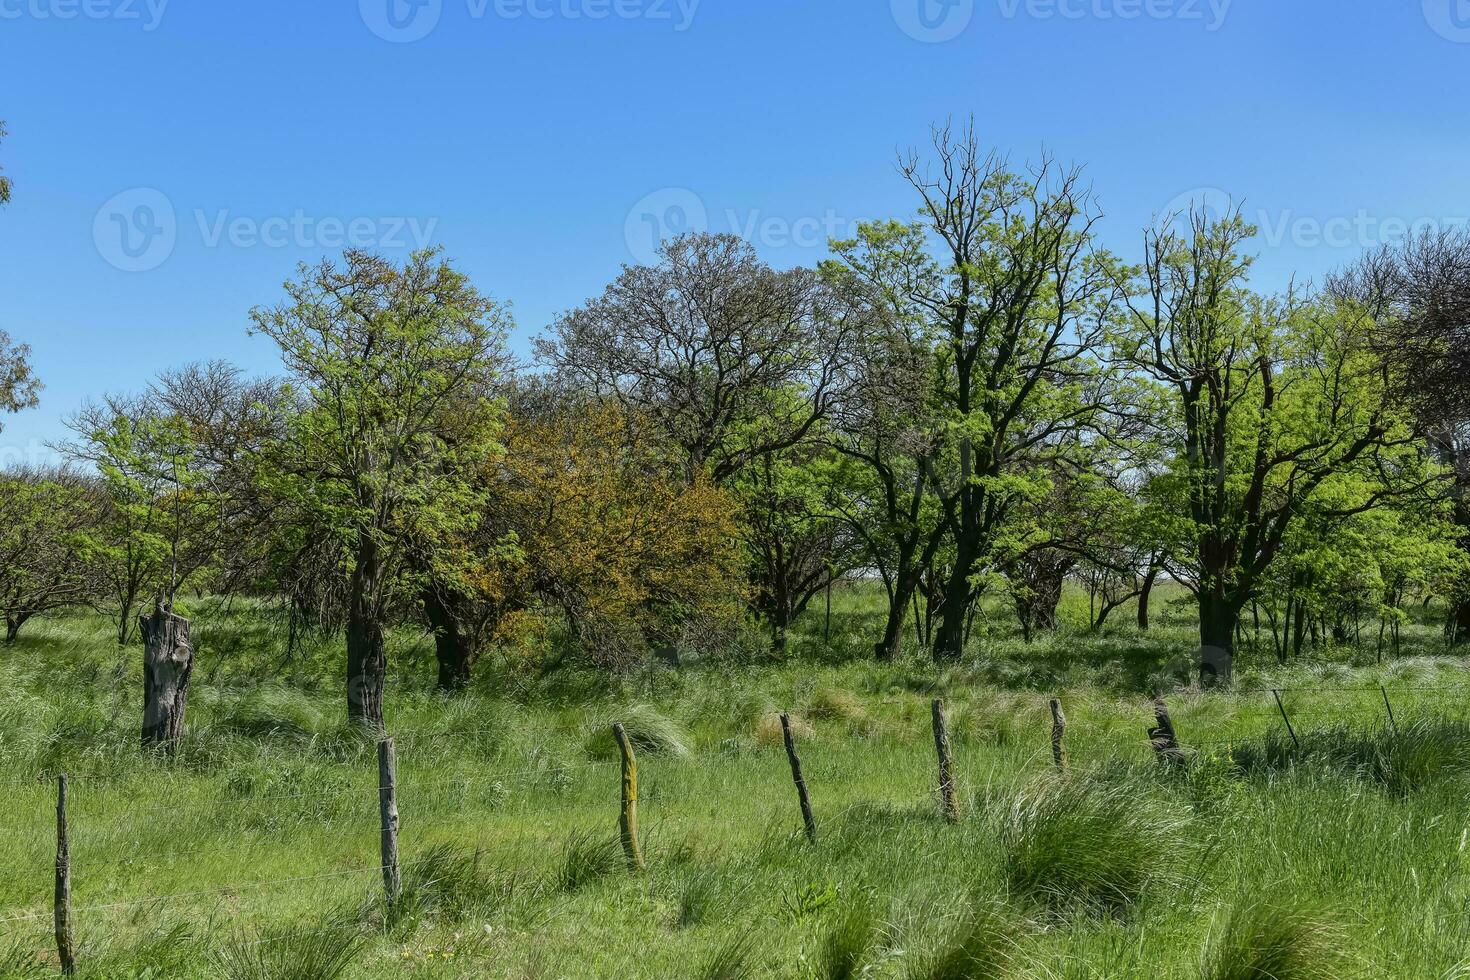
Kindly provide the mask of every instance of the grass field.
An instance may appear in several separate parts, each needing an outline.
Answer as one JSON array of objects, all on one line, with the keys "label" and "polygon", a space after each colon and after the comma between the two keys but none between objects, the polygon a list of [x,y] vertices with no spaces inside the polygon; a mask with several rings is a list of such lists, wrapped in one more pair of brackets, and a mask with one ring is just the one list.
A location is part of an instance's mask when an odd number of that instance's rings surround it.
[{"label": "grass field", "polygon": [[[1405,655],[1380,663],[1372,644],[1316,652],[1312,660],[1280,668],[1265,646],[1242,654],[1236,691],[1206,694],[1187,689],[1194,620],[1186,602],[1170,601],[1146,636],[1132,630],[1127,609],[1101,637],[1073,625],[1026,646],[997,607],[980,625],[969,659],[942,674],[919,657],[883,667],[862,658],[879,624],[869,589],[839,590],[828,644],[820,610],[809,616],[786,661],[705,661],[611,677],[517,653],[485,663],[472,693],[449,699],[432,692],[431,644],[420,634],[394,637],[388,723],[397,744],[405,900],[392,911],[382,908],[374,742],[342,723],[335,642],[323,641],[288,658],[274,622],[254,608],[196,602],[196,667],[188,737],[173,762],[140,757],[136,744],[140,653],[116,648],[104,618],[82,613],[45,620],[0,655],[0,976],[55,975],[50,919],[56,771],[72,773],[72,861],[84,977],[1041,977],[1449,977],[1470,975],[1470,679],[1464,660],[1447,655],[1431,618],[1408,631]],[[646,872],[628,873],[617,845],[618,762],[608,726],[623,720],[639,744]],[[930,698],[943,696],[950,712],[962,820],[946,824],[936,801]],[[1163,685],[1189,764],[1160,766],[1144,737],[1151,686]],[[776,716],[791,710],[818,824],[817,844],[805,841]],[[1060,695],[1069,719],[1067,775],[1054,773],[1046,699]],[[1297,739],[1288,735],[1272,689],[1279,689]]]}]

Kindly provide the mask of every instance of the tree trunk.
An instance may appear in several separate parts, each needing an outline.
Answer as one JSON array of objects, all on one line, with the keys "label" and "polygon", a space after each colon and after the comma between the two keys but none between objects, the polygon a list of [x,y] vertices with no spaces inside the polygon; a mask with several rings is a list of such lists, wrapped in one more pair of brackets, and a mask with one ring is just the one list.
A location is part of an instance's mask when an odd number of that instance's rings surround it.
[{"label": "tree trunk", "polygon": [[438,687],[445,691],[460,691],[468,686],[477,654],[473,640],[468,636],[454,608],[454,600],[445,598],[432,582],[424,587],[422,598],[426,616],[434,636],[438,666]]},{"label": "tree trunk", "polygon": [[1201,643],[1199,665],[1201,686],[1227,686],[1231,683],[1233,671],[1233,655],[1235,628],[1239,615],[1239,607],[1230,600],[1202,593],[1199,602],[1200,634]]},{"label": "tree trunk", "polygon": [[366,538],[360,545],[350,584],[350,595],[346,631],[347,665],[347,704],[349,720],[363,723],[379,731],[384,727],[383,694],[386,671],[385,637],[377,606],[380,569],[376,543]]},{"label": "tree trunk", "polygon": [[1456,645],[1470,643],[1470,597],[1466,597],[1457,603],[1452,612],[1451,642]]},{"label": "tree trunk", "polygon": [[965,634],[971,591],[969,578],[976,561],[975,549],[962,540],[958,545],[955,561],[944,588],[945,601],[940,613],[940,621],[933,647],[933,658],[936,663],[957,662],[963,657]]},{"label": "tree trunk", "polygon": [[917,574],[905,574],[895,582],[893,592],[889,599],[886,622],[882,639],[875,646],[875,655],[880,661],[891,662],[897,659],[901,651],[902,634],[909,607],[917,592]]},{"label": "tree trunk", "polygon": [[159,599],[152,614],[139,617],[139,627],[144,643],[144,691],[142,733],[142,747],[163,746],[170,755],[174,752],[178,741],[184,734],[189,682],[194,661],[194,653],[190,640],[190,621],[176,615]]},{"label": "tree trunk", "polygon": [[1152,590],[1160,570],[1158,566],[1151,563],[1144,578],[1138,598],[1137,619],[1137,624],[1140,631],[1148,631],[1150,623],[1150,603]]}]

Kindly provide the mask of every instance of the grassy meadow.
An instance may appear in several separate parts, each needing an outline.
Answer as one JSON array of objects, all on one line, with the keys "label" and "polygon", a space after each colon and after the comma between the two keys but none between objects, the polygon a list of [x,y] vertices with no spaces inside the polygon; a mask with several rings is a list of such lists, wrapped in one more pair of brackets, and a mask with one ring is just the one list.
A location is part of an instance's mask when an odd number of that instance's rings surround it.
[{"label": "grassy meadow", "polygon": [[[1177,592],[1157,601],[1154,630],[1139,635],[1126,608],[1100,636],[1081,628],[1087,597],[1069,593],[1061,631],[1025,645],[1002,607],[988,606],[964,663],[941,673],[919,656],[882,666],[865,657],[882,622],[871,587],[851,586],[836,593],[829,641],[819,600],[783,661],[752,652],[611,676],[531,650],[504,651],[482,663],[472,692],[448,698],[433,691],[432,641],[411,631],[394,636],[387,724],[397,743],[404,900],[391,910],[380,901],[375,744],[342,721],[338,642],[324,638],[288,654],[282,625],[260,608],[201,600],[192,605],[198,655],[189,710],[190,733],[173,761],[141,757],[137,745],[141,653],[117,647],[106,619],[84,612],[39,621],[0,655],[0,977],[56,976],[51,914],[56,772],[71,773],[71,851],[83,977],[740,978],[1453,977],[1470,975],[1470,674],[1443,646],[1432,609],[1406,633],[1402,654],[1381,660],[1370,638],[1279,667],[1266,640],[1241,654],[1235,691],[1207,694],[1189,688],[1193,611]],[[608,725],[623,720],[638,746],[646,872],[628,873],[617,841],[618,761]],[[950,826],[938,808],[930,698],[948,704],[962,819]],[[776,716],[791,710],[819,831],[815,846],[805,840]],[[1160,766],[1145,737],[1151,687],[1164,688],[1188,764]],[[1051,760],[1048,696],[1065,704],[1069,769],[1058,776]],[[1296,737],[1289,736],[1272,691],[1279,690]]]}]

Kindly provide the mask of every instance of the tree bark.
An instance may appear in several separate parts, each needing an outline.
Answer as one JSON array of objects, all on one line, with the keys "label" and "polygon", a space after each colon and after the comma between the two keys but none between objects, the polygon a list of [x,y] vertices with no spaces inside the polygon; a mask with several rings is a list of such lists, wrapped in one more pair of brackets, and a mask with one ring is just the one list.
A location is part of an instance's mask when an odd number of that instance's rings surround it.
[{"label": "tree bark", "polygon": [[139,617],[139,627],[144,643],[144,688],[142,742],[144,748],[163,746],[171,755],[185,732],[185,719],[190,678],[194,661],[194,652],[190,640],[190,621],[173,613],[160,599],[152,614]]},{"label": "tree bark", "polygon": [[887,615],[883,637],[875,646],[875,655],[880,661],[891,662],[897,659],[901,652],[902,634],[909,607],[917,590],[917,574],[906,574],[895,583],[893,592],[889,599]]},{"label": "tree bark", "polygon": [[351,576],[349,605],[346,630],[347,666],[346,672],[348,717],[350,721],[361,722],[379,731],[384,727],[383,694],[386,671],[385,637],[377,601],[380,570],[376,543],[366,538],[359,546],[357,560]]},{"label": "tree bark", "polygon": [[1452,623],[1451,638],[1454,645],[1470,643],[1470,598],[1460,599],[1452,612]]},{"label": "tree bark", "polygon": [[1151,594],[1160,569],[1156,564],[1151,564],[1144,578],[1138,598],[1137,623],[1139,630],[1145,632],[1149,629],[1150,621],[1150,606]]},{"label": "tree bark", "polygon": [[1201,645],[1199,661],[1200,680],[1201,686],[1227,686],[1232,682],[1234,638],[1240,607],[1231,600],[1202,593],[1199,602],[1200,634]]},{"label": "tree bark", "polygon": [[445,691],[459,691],[468,687],[478,652],[474,641],[462,624],[461,617],[455,612],[453,599],[445,597],[432,582],[424,587],[422,598],[425,614],[434,636],[438,666],[438,687]]}]

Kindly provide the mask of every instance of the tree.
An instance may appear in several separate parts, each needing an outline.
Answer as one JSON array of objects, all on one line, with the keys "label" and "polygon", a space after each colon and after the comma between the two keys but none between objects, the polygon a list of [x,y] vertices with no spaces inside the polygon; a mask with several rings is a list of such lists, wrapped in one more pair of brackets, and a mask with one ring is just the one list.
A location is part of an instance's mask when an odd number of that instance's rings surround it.
[{"label": "tree", "polygon": [[5,643],[14,643],[22,627],[36,615],[89,601],[95,588],[86,555],[88,536],[99,506],[96,484],[72,469],[54,468],[12,471],[0,475],[0,609],[5,619]]},{"label": "tree", "polygon": [[348,717],[381,729],[386,668],[385,635],[392,601],[413,584],[405,580],[411,554],[429,552],[473,524],[483,502],[472,475],[501,450],[497,435],[502,413],[490,389],[504,362],[500,348],[510,315],[432,250],[416,252],[401,268],[380,256],[349,249],[341,261],[301,267],[298,279],[285,284],[288,301],[250,313],[255,329],[277,342],[289,376],[287,395],[297,401],[282,440],[268,448],[260,472],[272,491],[326,530],[340,560],[336,569],[346,588],[346,672]]},{"label": "tree", "polygon": [[487,463],[478,476],[485,498],[485,518],[437,558],[423,604],[436,637],[441,686],[453,690],[466,684],[480,648],[519,614],[552,613],[566,626],[573,642],[599,666],[624,667],[644,661],[653,650],[676,651],[692,642],[707,644],[740,615],[742,556],[735,521],[737,505],[704,474],[686,485],[680,453],[650,421],[609,402],[568,401],[524,386],[514,397],[505,435],[506,453]]},{"label": "tree", "polygon": [[[1412,446],[1412,434],[1388,399],[1388,371],[1364,344],[1370,321],[1359,311],[1291,295],[1278,299],[1257,296],[1244,285],[1251,262],[1240,245],[1255,232],[1236,215],[1214,222],[1195,212],[1187,236],[1161,230],[1146,234],[1145,265],[1128,299],[1129,317],[1116,339],[1116,355],[1162,385],[1172,394],[1172,409],[1158,420],[1175,453],[1171,472],[1155,481],[1154,489],[1188,517],[1193,529],[1186,553],[1170,555],[1171,571],[1198,597],[1202,681],[1230,680],[1239,615],[1282,550],[1289,531],[1308,515],[1324,524],[1344,520],[1398,494],[1423,488],[1429,481]],[[1349,494],[1334,479],[1352,473],[1360,477]]]},{"label": "tree", "polygon": [[929,486],[939,501],[953,549],[934,648],[935,660],[952,661],[961,657],[979,576],[988,570],[997,532],[1013,504],[1024,494],[1025,473],[1045,463],[1069,435],[1090,426],[1106,402],[1107,377],[1090,358],[1116,293],[1117,262],[1094,247],[1093,228],[1098,218],[1078,172],[1045,159],[1024,179],[1012,173],[1000,158],[983,154],[972,127],[956,137],[947,126],[934,133],[935,165],[930,169],[913,153],[901,160],[902,173],[919,195],[926,232],[937,243],[939,276],[923,275],[908,284],[909,303],[924,311],[944,355],[938,395],[945,412],[945,466],[933,468]]},{"label": "tree", "polygon": [[[1454,505],[1454,523],[1461,528],[1461,548],[1470,553],[1470,231],[1462,229],[1426,233],[1397,247],[1385,247],[1329,280],[1329,290],[1343,302],[1355,305],[1372,317],[1376,328],[1371,339],[1375,350],[1394,368],[1395,393],[1413,409],[1421,433],[1432,451],[1455,475],[1448,489]],[[1451,609],[1446,631],[1454,643],[1470,642],[1470,579],[1457,583],[1450,593]]]},{"label": "tree", "polygon": [[[0,205],[8,204],[10,202],[12,193],[12,182],[0,169]],[[8,134],[4,121],[0,119],[0,141],[1,143]]]},{"label": "tree", "polygon": [[73,462],[94,467],[99,477],[98,512],[87,537],[86,556],[100,580],[100,593],[110,605],[119,645],[133,638],[133,614],[151,593],[161,598],[161,607],[171,610],[175,593],[215,558],[220,543],[217,501],[202,478],[196,446],[188,425],[148,395],[112,396],[85,406],[66,423],[79,437],[59,447]]},{"label": "tree", "polygon": [[849,312],[810,269],[777,271],[760,262],[751,246],[734,235],[687,235],[663,244],[659,266],[626,268],[601,296],[558,319],[551,337],[537,341],[538,354],[568,386],[596,396],[607,396],[652,420],[683,451],[687,483],[703,472],[720,484],[756,459],[800,443],[829,411],[837,394],[845,357]]}]

